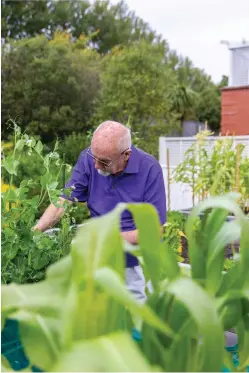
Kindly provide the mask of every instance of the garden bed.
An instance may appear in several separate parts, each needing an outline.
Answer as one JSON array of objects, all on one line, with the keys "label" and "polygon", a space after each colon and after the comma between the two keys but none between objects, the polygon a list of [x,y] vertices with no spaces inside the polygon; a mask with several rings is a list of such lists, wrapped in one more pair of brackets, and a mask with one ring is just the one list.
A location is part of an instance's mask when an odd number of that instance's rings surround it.
[{"label": "garden bed", "polygon": [[[233,257],[234,253],[238,253],[239,252],[240,244],[239,242],[235,242],[232,244],[227,245],[224,249],[224,255],[226,259],[233,259]],[[183,263],[189,263],[188,250],[188,242],[186,238],[187,237],[182,236],[181,239],[181,247],[182,251],[181,256],[184,260]],[[190,215],[192,208],[187,208],[189,209],[183,209],[179,211],[181,213],[186,217]],[[235,215],[228,215],[226,219],[227,222],[231,221],[235,219]],[[245,214],[247,219],[249,219],[249,215],[247,211],[246,212],[244,211]],[[203,213],[200,213],[199,216],[202,219],[204,215]]]},{"label": "garden bed", "polygon": [[[232,244],[227,245],[224,250],[224,255],[226,259],[232,259],[233,257],[233,252],[238,253],[239,251],[240,246],[239,242],[235,242],[232,246]],[[188,247],[188,242],[185,236],[181,237],[181,245],[182,251],[181,256],[183,259],[183,263],[188,264],[189,264]]]},{"label": "garden bed", "polygon": [[[185,216],[189,216],[191,212],[192,208],[186,208],[188,209],[183,209],[178,212],[182,213]],[[232,214],[227,216],[226,221],[231,221],[235,219],[235,216]],[[249,219],[249,216],[248,209],[244,209],[243,211],[247,219]],[[201,219],[204,215],[204,213],[201,213],[199,215]]]}]

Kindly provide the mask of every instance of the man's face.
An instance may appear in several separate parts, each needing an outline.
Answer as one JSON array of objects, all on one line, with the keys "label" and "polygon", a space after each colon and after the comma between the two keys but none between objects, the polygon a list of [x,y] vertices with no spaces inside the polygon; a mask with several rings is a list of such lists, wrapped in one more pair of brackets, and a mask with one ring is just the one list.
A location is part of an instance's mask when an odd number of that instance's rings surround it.
[{"label": "man's face", "polygon": [[102,146],[98,146],[92,142],[91,150],[89,152],[93,158],[95,163],[95,167],[99,173],[103,176],[108,176],[112,174],[116,174],[123,171],[126,166],[128,160],[130,156],[130,149],[126,150],[123,152],[119,152],[114,148],[110,146],[105,146],[107,147]]}]

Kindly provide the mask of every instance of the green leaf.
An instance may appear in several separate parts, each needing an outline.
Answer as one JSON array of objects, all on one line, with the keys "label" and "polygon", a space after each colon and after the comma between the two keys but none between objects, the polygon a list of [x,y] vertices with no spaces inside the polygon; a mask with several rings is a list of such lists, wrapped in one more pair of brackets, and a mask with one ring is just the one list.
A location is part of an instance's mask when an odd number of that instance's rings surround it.
[{"label": "green leaf", "polygon": [[[223,225],[226,219],[228,214],[228,210],[219,208],[215,208],[209,215],[207,219],[206,228],[206,229],[209,233],[210,237],[214,237],[219,231]],[[210,244],[209,246],[212,248],[212,247]]]},{"label": "green leaf", "polygon": [[224,337],[222,327],[212,299],[201,287],[192,280],[188,278],[178,278],[168,285],[167,291],[174,295],[178,300],[182,302],[189,311],[196,323],[202,340],[201,344],[199,344],[199,348],[202,353],[197,366],[192,366],[190,371],[212,371],[217,372],[221,370],[224,350]]},{"label": "green leaf", "polygon": [[226,351],[225,350],[224,357],[224,363],[225,367],[229,369],[232,372],[237,372],[236,366],[233,363],[232,358],[232,354],[230,352]]},{"label": "green leaf", "polygon": [[170,281],[180,275],[181,271],[175,254],[169,244],[161,243],[160,246],[160,267],[163,274],[163,278],[167,277]]},{"label": "green leaf", "polygon": [[[21,340],[31,364],[49,372],[52,365],[57,359],[63,345],[71,346],[72,328],[72,322],[75,316],[76,302],[75,292],[72,292],[72,282],[60,283],[51,280],[41,282],[36,284],[22,285],[14,285],[2,286],[2,313],[6,319],[8,317],[18,320]],[[64,301],[68,301],[67,305]]]},{"label": "green leaf", "polygon": [[[249,331],[245,331],[242,326],[238,332],[238,349],[239,359],[240,363],[241,371],[246,371],[247,368],[249,364],[249,353],[248,355],[249,347]],[[242,336],[242,332],[243,334],[243,339]]]},{"label": "green leaf", "polygon": [[[203,252],[203,249],[199,247],[196,236],[192,229],[195,220],[200,213],[208,209],[214,208],[218,208],[225,209],[229,211],[235,215],[241,222],[244,217],[243,213],[236,202],[239,197],[239,195],[235,193],[229,193],[229,194],[222,196],[213,197],[209,198],[193,208],[187,220],[185,229],[188,240],[188,246],[190,261],[191,262],[192,276],[194,279],[198,279],[199,283],[205,283],[206,271],[206,257]],[[205,236],[209,238],[206,239],[212,240],[214,237],[210,235],[210,227],[209,231],[205,231]],[[212,218],[213,224],[220,226],[221,222],[219,221],[216,223]],[[212,231],[213,235],[219,228],[214,227]]]},{"label": "green leaf", "polygon": [[47,172],[47,173],[43,175],[42,174],[40,178],[41,186],[44,188],[46,188],[49,183],[50,183],[52,179],[52,175],[51,174]]},{"label": "green leaf", "polygon": [[39,140],[36,144],[34,148],[37,153],[40,154],[41,154],[41,153],[43,149],[43,145],[41,141]]},{"label": "green leaf", "polygon": [[59,357],[60,347],[58,338],[60,325],[59,321],[54,318],[48,318],[40,317],[39,315],[34,317],[32,314],[22,312],[22,316],[18,317],[19,321],[19,325],[20,337],[22,343],[24,347],[25,352],[29,359],[31,364],[36,366],[45,371],[50,371],[50,368],[54,362]]},{"label": "green leaf", "polygon": [[[16,190],[17,195],[17,199],[20,200],[25,200],[27,197],[27,193],[28,193],[30,189],[26,187],[22,187]],[[38,197],[39,199],[39,196]]]},{"label": "green leaf", "polygon": [[8,254],[9,259],[11,260],[15,258],[18,252],[19,248],[18,249],[18,244],[14,243],[13,243],[9,249]]},{"label": "green leaf", "polygon": [[234,266],[233,267],[229,269],[229,271],[222,276],[220,284],[217,284],[216,298],[217,297],[219,297],[225,294],[229,291],[233,289],[234,290],[239,289],[240,273],[241,262],[240,261],[240,257],[236,257],[234,262]]},{"label": "green leaf", "polygon": [[60,283],[60,281],[62,281],[69,280],[72,274],[72,261],[71,256],[67,256],[61,259],[49,267],[47,270],[46,276],[47,280],[51,282],[51,283],[56,282]]},{"label": "green leaf", "polygon": [[17,175],[17,168],[20,162],[14,159],[13,155],[10,156],[6,157],[3,161],[3,165],[4,167],[10,175]]},{"label": "green leaf", "polygon": [[51,182],[47,185],[47,187],[48,189],[53,190],[57,188],[58,184],[58,182],[57,181],[53,181]]},{"label": "green leaf", "polygon": [[9,189],[7,193],[8,201],[15,202],[16,202],[17,197],[17,193],[16,190],[12,189]]},{"label": "green leaf", "polygon": [[30,143],[30,147],[35,148],[36,142],[36,141],[34,138],[30,138],[31,142]]},{"label": "green leaf", "polygon": [[172,336],[173,335],[172,331],[169,326],[160,320],[152,310],[145,305],[143,305],[137,301],[131,293],[127,289],[125,285],[121,280],[119,276],[112,270],[108,268],[101,268],[96,271],[95,275],[95,279],[98,284],[110,295],[116,300],[128,308],[130,312],[134,313],[147,323],[153,326],[164,333],[168,336]]},{"label": "green leaf", "polygon": [[42,252],[44,253],[39,252],[39,255],[37,252],[36,254],[33,261],[32,262],[33,267],[35,270],[39,270],[45,267],[49,263],[50,259],[47,252]]},{"label": "green leaf", "polygon": [[249,229],[249,219],[244,216],[243,217],[240,221],[242,230],[241,233],[240,245],[241,265],[241,271],[240,284],[238,284],[242,287],[246,284],[249,288],[249,273],[248,269],[249,259],[249,233],[248,235]]},{"label": "green leaf", "polygon": [[50,371],[55,372],[126,372],[151,372],[153,369],[139,350],[138,346],[132,341],[131,336],[123,332],[108,335],[92,340],[79,342],[74,344],[71,350],[65,351],[57,363],[56,362]]},{"label": "green leaf", "polygon": [[158,270],[160,267],[160,254],[159,254],[161,245],[160,244],[160,223],[158,215],[156,211],[155,207],[149,204],[127,204],[127,207],[134,217],[135,223],[137,228],[139,232],[139,247],[141,251],[143,258],[145,269],[149,274],[154,289],[158,289],[160,278],[160,271]]},{"label": "green leaf", "polygon": [[32,207],[34,207],[38,206],[39,200],[40,200],[40,196],[39,195],[35,195],[37,196],[32,197],[31,202]]},{"label": "green leaf", "polygon": [[[90,223],[79,228],[75,237],[72,242],[71,255],[72,255],[73,277],[75,282],[80,283],[84,277],[88,279],[89,283],[89,289],[92,285],[90,283],[90,279],[94,279],[95,270],[101,267],[106,266],[113,268],[124,278],[124,255],[119,223],[121,214],[127,205],[123,204],[119,204],[116,208],[104,216],[100,218],[91,219]],[[85,245],[81,245],[83,241]]]},{"label": "green leaf", "polygon": [[15,148],[17,151],[21,151],[23,148],[25,144],[25,141],[22,139],[21,139],[17,141]]},{"label": "green leaf", "polygon": [[212,238],[210,238],[209,245],[209,253],[207,262],[206,281],[206,287],[210,293],[214,295],[217,291],[218,284],[220,284],[223,276],[224,276],[222,272],[224,267],[224,248],[233,241],[237,241],[240,237],[241,233],[241,228],[240,224],[236,221],[230,222],[225,222],[217,234]]}]

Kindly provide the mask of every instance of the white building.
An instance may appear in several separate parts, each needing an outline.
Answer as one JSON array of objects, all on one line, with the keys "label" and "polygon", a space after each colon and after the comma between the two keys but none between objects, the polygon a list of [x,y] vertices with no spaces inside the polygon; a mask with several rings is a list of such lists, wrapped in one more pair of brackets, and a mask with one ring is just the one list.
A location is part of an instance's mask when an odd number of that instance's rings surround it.
[{"label": "white building", "polygon": [[249,42],[244,42],[240,43],[236,43],[222,42],[222,43],[227,45],[227,46],[230,51],[230,63],[229,86],[234,87],[245,86],[249,85]]}]

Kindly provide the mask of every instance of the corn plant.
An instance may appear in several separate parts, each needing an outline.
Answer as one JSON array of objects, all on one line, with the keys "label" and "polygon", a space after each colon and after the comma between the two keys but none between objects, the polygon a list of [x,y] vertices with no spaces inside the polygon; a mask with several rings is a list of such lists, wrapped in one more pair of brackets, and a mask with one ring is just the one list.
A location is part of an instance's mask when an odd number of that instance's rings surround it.
[{"label": "corn plant", "polygon": [[[219,372],[224,365],[235,371],[244,371],[249,363],[249,238],[248,234],[249,224],[237,202],[238,195],[231,194],[207,199],[195,207],[188,218],[185,229],[189,244],[191,268],[187,275],[181,269],[171,248],[163,243],[160,236],[160,224],[156,211],[150,204],[120,204],[112,211],[102,217],[91,219],[89,223],[79,229],[72,242],[70,254],[48,268],[45,280],[35,284],[18,285],[14,283],[2,286],[2,328],[6,319],[18,319],[21,339],[31,364],[49,372],[86,371],[188,371]],[[138,256],[147,280],[151,281],[153,288],[145,304],[138,303],[126,288],[124,264],[124,248]],[[139,232],[139,247],[131,247],[122,241],[119,230],[120,216],[126,208],[132,213]],[[238,334],[240,365],[236,369],[224,347],[224,331],[234,327]],[[223,273],[224,261],[223,249],[226,244],[240,238],[241,248],[234,265],[228,272]],[[201,212],[205,212],[205,217],[202,221],[202,229],[193,231],[192,226]],[[131,330],[134,326],[141,334],[141,342],[135,343],[131,337]],[[237,219],[227,223],[226,216],[231,210]],[[3,361],[4,369],[8,369],[7,362]]]},{"label": "corn plant", "polygon": [[206,139],[211,133],[208,131],[204,131],[196,136],[196,141],[185,153],[183,162],[178,165],[174,171],[172,177],[174,181],[188,184],[192,190],[192,202],[193,206],[196,204],[196,200],[201,201],[207,196],[210,182],[210,174],[213,172],[210,168],[209,159],[209,155],[205,147],[206,143]]},{"label": "corn plant", "polygon": [[182,163],[178,165],[173,174],[173,181],[185,183],[191,187],[193,195],[192,202],[194,207],[196,200],[200,201],[204,200],[207,196],[214,195],[221,195],[233,191],[239,192],[241,196],[240,202],[246,212],[248,211],[249,193],[249,178],[248,174],[249,158],[243,154],[245,146],[241,144],[234,145],[234,138],[217,139],[211,152],[207,150],[208,145],[207,140],[211,133],[206,130],[196,136],[196,141],[185,153],[184,159]]}]

